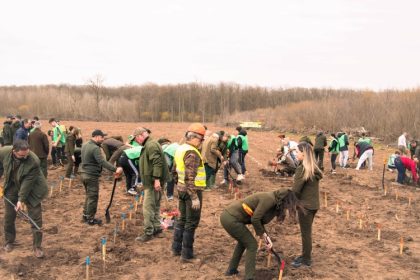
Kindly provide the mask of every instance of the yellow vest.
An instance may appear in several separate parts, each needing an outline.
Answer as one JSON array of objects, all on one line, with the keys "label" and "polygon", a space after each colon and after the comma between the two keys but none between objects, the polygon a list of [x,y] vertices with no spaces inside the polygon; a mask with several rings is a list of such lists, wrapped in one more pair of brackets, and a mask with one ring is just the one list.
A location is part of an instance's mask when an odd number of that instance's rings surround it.
[{"label": "yellow vest", "polygon": [[185,184],[185,164],[184,159],[186,152],[190,151],[194,151],[199,155],[201,162],[200,166],[198,167],[197,174],[195,178],[195,182],[194,182],[196,187],[205,188],[206,186],[206,175],[203,160],[200,152],[194,147],[188,144],[183,144],[176,150],[174,159],[176,164],[176,169],[178,176],[178,183]]}]

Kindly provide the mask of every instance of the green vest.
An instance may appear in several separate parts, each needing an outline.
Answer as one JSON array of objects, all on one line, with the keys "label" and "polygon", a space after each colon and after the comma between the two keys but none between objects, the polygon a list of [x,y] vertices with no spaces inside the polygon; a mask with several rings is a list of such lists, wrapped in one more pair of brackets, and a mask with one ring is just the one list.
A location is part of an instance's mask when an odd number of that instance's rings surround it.
[{"label": "green vest", "polygon": [[346,134],[344,134],[338,138],[339,147],[345,147],[346,145],[346,136],[347,138]]},{"label": "green vest", "polygon": [[141,146],[135,146],[137,147],[130,148],[123,151],[127,156],[129,159],[134,160],[132,159],[137,159],[139,158],[143,147]]},{"label": "green vest", "polygon": [[339,149],[340,147],[337,140],[338,139],[334,139],[330,142],[330,146],[328,147],[332,147],[334,142],[336,142],[337,144],[334,149],[335,150],[330,150],[330,152],[335,153],[339,153]]},{"label": "green vest", "polygon": [[56,142],[57,142],[58,136],[61,135],[60,142],[63,144],[67,143],[66,142],[66,137],[62,131],[61,130],[59,126],[56,126],[53,131],[53,141]]},{"label": "green vest", "polygon": [[248,138],[247,136],[239,135],[238,134],[237,138],[241,138],[242,140],[242,150],[244,151],[248,151]]},{"label": "green vest", "polygon": [[180,145],[177,143],[170,143],[172,144],[168,145],[163,149],[164,153],[165,153],[172,157],[173,158],[174,158],[176,150],[177,150]]},{"label": "green vest", "polygon": [[133,140],[133,141],[130,142],[130,145],[134,147],[142,146],[139,144],[139,143]]},{"label": "green vest", "polygon": [[227,148],[230,149],[231,149],[231,147],[233,143],[234,147],[232,147],[232,150],[236,150],[237,148],[237,142],[236,137],[235,137],[232,135],[231,135],[227,143]]}]

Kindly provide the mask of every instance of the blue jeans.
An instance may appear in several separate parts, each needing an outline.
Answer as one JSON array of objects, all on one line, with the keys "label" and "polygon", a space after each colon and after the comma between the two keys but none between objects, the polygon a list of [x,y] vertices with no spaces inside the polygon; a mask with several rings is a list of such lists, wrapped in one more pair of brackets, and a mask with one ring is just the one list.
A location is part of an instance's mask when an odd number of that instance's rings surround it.
[{"label": "blue jeans", "polygon": [[240,151],[236,150],[230,155],[229,162],[229,164],[224,167],[224,178],[227,182],[228,181],[229,171],[230,168],[233,168],[238,175],[241,174],[242,174],[242,170],[241,166],[239,162],[239,152]]},{"label": "blue jeans", "polygon": [[398,171],[397,183],[404,184],[405,175],[406,169],[403,164],[400,158],[398,157],[394,160],[395,166]]}]

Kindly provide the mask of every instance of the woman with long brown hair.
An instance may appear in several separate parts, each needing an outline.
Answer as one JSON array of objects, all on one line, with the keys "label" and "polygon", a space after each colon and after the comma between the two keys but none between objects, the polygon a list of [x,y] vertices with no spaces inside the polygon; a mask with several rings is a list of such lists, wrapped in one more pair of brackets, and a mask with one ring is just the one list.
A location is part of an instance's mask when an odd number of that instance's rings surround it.
[{"label": "woman with long brown hair", "polygon": [[303,265],[307,266],[311,266],[312,260],[311,261],[312,245],[312,226],[315,215],[320,206],[319,197],[319,182],[322,178],[322,173],[316,163],[313,150],[311,145],[305,142],[299,142],[297,152],[297,157],[299,164],[295,172],[292,190],[304,205],[306,214],[298,213],[300,229],[301,229],[302,243],[302,255],[297,257],[291,264],[296,268]]},{"label": "woman with long brown hair", "polygon": [[293,192],[285,188],[270,192],[260,192],[251,195],[242,200],[235,201],[228,206],[221,215],[220,222],[229,235],[238,241],[236,246],[227,271],[224,275],[229,276],[234,275],[239,273],[237,269],[242,256],[246,249],[245,272],[245,280],[254,279],[255,275],[255,268],[257,248],[257,242],[253,235],[247,228],[246,224],[252,224],[255,230],[256,235],[265,240],[268,249],[272,249],[272,243],[270,238],[265,230],[264,225],[269,223],[275,216],[280,223],[283,222],[286,216],[286,209],[291,218],[295,219],[298,212],[304,212],[304,207]]}]

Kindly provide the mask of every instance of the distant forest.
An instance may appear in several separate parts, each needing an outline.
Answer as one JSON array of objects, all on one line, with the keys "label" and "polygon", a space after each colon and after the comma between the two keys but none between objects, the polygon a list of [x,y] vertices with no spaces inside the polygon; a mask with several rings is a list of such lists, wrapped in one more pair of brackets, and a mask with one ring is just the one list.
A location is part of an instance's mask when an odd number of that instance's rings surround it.
[{"label": "distant forest", "polygon": [[82,86],[62,85],[28,86],[0,86],[0,114],[20,114],[24,117],[31,117],[37,115],[44,119],[52,117],[69,120],[120,121],[147,122],[151,121],[182,122],[198,121],[202,122],[263,121],[269,128],[276,128],[284,121],[308,128],[318,127],[330,130],[337,130],[344,127],[363,127],[381,136],[399,134],[404,130],[418,135],[420,131],[420,89],[399,91],[391,90],[376,92],[365,90],[314,88],[268,88],[253,86],[243,86],[231,83],[209,84],[191,83],[187,84],[167,85],[144,84],[140,86],[104,87],[99,80]]}]

